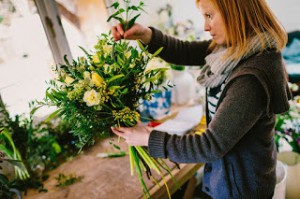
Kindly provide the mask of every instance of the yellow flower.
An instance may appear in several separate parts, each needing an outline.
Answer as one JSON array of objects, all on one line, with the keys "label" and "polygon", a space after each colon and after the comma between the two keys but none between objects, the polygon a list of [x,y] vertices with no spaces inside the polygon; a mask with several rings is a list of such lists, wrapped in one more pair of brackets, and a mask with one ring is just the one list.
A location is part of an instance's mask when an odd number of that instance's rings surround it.
[{"label": "yellow flower", "polygon": [[86,58],[84,57],[80,57],[80,60],[83,64],[86,60]]},{"label": "yellow flower", "polygon": [[100,102],[100,97],[101,99],[100,93],[97,92],[93,89],[89,91],[86,91],[84,94],[83,101],[86,102],[87,106],[92,107],[90,106],[98,105]]},{"label": "yellow flower", "polygon": [[131,111],[129,107],[126,107],[121,110],[113,110],[112,113],[115,121],[121,122],[128,126],[132,126],[136,125],[140,117],[140,114],[136,111],[132,110]]},{"label": "yellow flower", "polygon": [[73,78],[67,75],[65,76],[65,80],[64,80],[67,85],[69,85],[75,81]]},{"label": "yellow flower", "polygon": [[94,63],[99,63],[100,62],[99,58],[97,54],[93,55],[92,59]]},{"label": "yellow flower", "polygon": [[131,51],[127,51],[125,54],[125,57],[128,59],[131,55]]},{"label": "yellow flower", "polygon": [[98,87],[100,87],[105,83],[101,76],[95,72],[93,72],[92,75],[92,82]]}]

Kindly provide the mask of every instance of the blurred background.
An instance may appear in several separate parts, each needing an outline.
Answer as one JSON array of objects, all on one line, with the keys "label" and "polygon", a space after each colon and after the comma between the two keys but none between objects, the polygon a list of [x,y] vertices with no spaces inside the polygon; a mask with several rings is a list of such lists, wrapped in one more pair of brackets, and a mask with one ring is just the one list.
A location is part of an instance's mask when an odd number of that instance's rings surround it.
[{"label": "blurred background", "polygon": [[[42,184],[35,183],[46,179],[44,174],[79,153],[74,144],[74,138],[70,136],[68,125],[54,121],[54,127],[41,119],[54,111],[50,109],[42,109],[37,112],[30,114],[30,102],[34,100],[42,100],[49,85],[47,82],[54,77],[53,68],[64,61],[62,58],[65,54],[69,60],[85,55],[79,47],[87,49],[92,49],[101,33],[108,33],[111,26],[116,24],[116,21],[107,22],[107,18],[115,11],[107,8],[116,0],[0,0],[0,138],[0,144],[5,143],[1,136],[4,132],[2,127],[6,127],[12,136],[10,143],[14,141],[23,158],[25,164],[31,175],[31,179],[19,189],[24,192],[24,187],[38,189],[40,193],[47,191]],[[291,102],[291,109],[286,113],[277,116],[275,140],[278,151],[294,151],[298,156],[290,156],[293,163],[282,162],[289,165],[296,164],[298,169],[295,174],[290,171],[297,167],[290,167],[287,179],[287,186],[283,185],[284,190],[280,192],[285,198],[285,188],[287,187],[287,198],[299,198],[300,144],[300,15],[300,0],[266,0],[288,34],[288,43],[282,53],[284,62],[286,66],[291,89],[295,97]],[[175,86],[172,90],[153,97],[153,101],[143,102],[140,111],[143,116],[150,118],[153,126],[163,122],[158,128],[176,134],[183,134],[200,122],[200,128],[194,128],[196,133],[203,133],[205,123],[203,110],[205,90],[195,81],[201,66],[194,66],[188,67],[171,65],[159,59],[155,59],[149,67],[169,66],[172,70],[163,75],[163,79],[170,79]],[[142,13],[137,22],[147,26],[154,26],[166,33],[185,40],[208,40],[211,36],[203,31],[204,22],[200,13],[195,4],[195,0],[144,0],[146,13]],[[88,161],[94,168],[87,167],[82,160],[65,165],[65,172],[74,170],[81,174],[86,174],[88,185],[82,183],[84,195],[88,192],[97,195],[102,191],[101,181],[95,180],[98,176],[93,174],[93,168],[100,177],[103,172],[99,166],[106,161],[96,160],[95,154],[89,155],[87,152]],[[196,105],[190,109],[186,109],[173,120],[169,118],[171,108],[174,104],[179,106]],[[192,186],[199,186],[203,170],[199,169],[194,177],[197,184]],[[47,183],[54,185],[55,176],[61,171],[57,169]],[[123,161],[107,164],[113,174],[112,165],[119,165]],[[49,198],[62,198],[53,196],[50,185]],[[0,199],[2,195],[1,185],[3,178],[0,178]],[[279,152],[278,159],[283,160],[284,155]],[[0,153],[0,163],[3,162],[4,155]],[[10,181],[10,187],[15,187],[15,181]],[[134,5],[138,4],[140,0],[131,0]],[[199,118],[186,112],[198,113]],[[79,189],[75,188],[70,193],[76,194]],[[35,198],[47,198],[38,194]],[[100,143],[95,151],[102,149]],[[57,194],[69,195],[62,192],[57,191]],[[111,146],[107,144],[106,149],[111,150]],[[94,181],[98,181],[99,185],[93,185]],[[186,118],[187,114],[194,118]],[[131,45],[137,45],[134,40]],[[184,124],[180,126],[181,122],[189,122]],[[22,114],[25,119],[18,116]],[[103,169],[104,174],[109,173]],[[166,122],[162,118],[168,118]],[[40,123],[33,119],[39,119]],[[28,198],[32,198],[29,192]],[[281,179],[278,183],[283,184]],[[115,187],[115,180],[112,181]],[[113,188],[110,184],[105,184]]]},{"label": "blurred background", "polygon": [[[50,79],[52,74],[51,69],[55,63],[39,13],[39,9],[33,0],[0,0],[0,93],[11,115],[25,113],[29,111],[28,102],[34,99],[40,99],[44,97],[47,86],[46,82]],[[110,28],[115,22],[106,23],[106,20],[112,11],[106,8],[114,2],[110,0],[49,0],[47,4],[55,4],[60,17],[66,40],[72,57],[82,56],[82,52],[78,46],[90,48],[95,44],[98,35],[108,32]],[[158,27],[168,33],[186,39],[209,39],[209,36],[203,32],[203,24],[202,17],[195,5],[195,0],[186,1],[180,0],[148,0],[145,1],[147,14],[143,13],[137,22],[145,25]],[[300,0],[266,0],[288,33],[293,37],[299,37],[300,23]],[[300,74],[299,55],[299,50],[292,48],[287,53],[286,59],[288,64],[290,74]],[[290,54],[293,59],[290,59]]]}]

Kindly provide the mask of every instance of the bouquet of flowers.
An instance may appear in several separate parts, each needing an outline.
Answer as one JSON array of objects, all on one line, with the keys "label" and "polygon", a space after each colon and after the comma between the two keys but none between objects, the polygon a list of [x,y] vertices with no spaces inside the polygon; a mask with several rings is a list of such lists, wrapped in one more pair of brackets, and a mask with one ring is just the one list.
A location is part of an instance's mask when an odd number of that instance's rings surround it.
[{"label": "bouquet of flowers", "polygon": [[[70,63],[65,56],[65,64],[60,65],[55,68],[56,78],[50,81],[50,86],[46,92],[46,98],[41,104],[55,106],[58,108],[48,119],[58,115],[61,118],[70,124],[72,134],[78,138],[77,146],[81,148],[86,144],[93,144],[96,137],[106,137],[110,136],[110,127],[115,126],[135,126],[140,119],[140,115],[138,111],[138,107],[143,100],[150,100],[154,93],[161,92],[158,88],[161,83],[161,75],[169,68],[165,67],[156,68],[147,66],[150,60],[155,57],[161,52],[162,47],[152,54],[148,53],[147,48],[137,41],[140,49],[132,46],[126,41],[115,41],[110,34],[102,34],[98,39],[97,43],[92,51],[81,48],[85,54],[85,57],[80,57]],[[165,184],[169,197],[171,197],[162,172],[165,171],[171,175],[169,166],[161,159],[157,159],[150,157],[148,152],[145,148],[138,146],[129,146],[129,152],[131,176],[136,169],[145,197],[152,198],[144,181],[142,171],[146,172],[147,177],[157,183],[157,180],[151,175],[151,169],[154,169],[162,178]],[[133,11],[143,10],[144,3],[140,2],[138,6],[130,5],[130,0],[124,0],[126,8],[119,8],[119,2],[114,3],[111,7],[118,10],[110,16],[107,21],[114,19],[119,20],[125,30],[131,27],[140,14],[130,17]],[[125,13],[126,17],[124,20],[121,15]]]},{"label": "bouquet of flowers", "polygon": [[[99,38],[92,53],[82,48],[86,56],[78,58],[71,63],[65,58],[65,64],[56,67],[55,70],[57,77],[49,82],[50,86],[46,92],[46,97],[43,104],[59,107],[50,117],[57,115],[71,125],[71,133],[79,139],[77,146],[81,148],[86,144],[93,144],[95,137],[106,137],[110,136],[110,126],[133,126],[141,119],[138,110],[140,99],[146,99],[150,100],[152,94],[160,91],[156,89],[161,82],[159,74],[169,68],[150,68],[146,70],[148,62],[159,53],[163,49],[160,49],[153,54],[148,53],[146,48],[140,43],[140,50],[135,47],[130,46],[127,41],[114,41],[110,34],[102,34]],[[145,170],[148,177],[156,181],[151,174],[150,169],[155,169],[163,178],[162,169],[170,173],[170,169],[163,160],[150,157],[147,150],[142,147],[136,146],[129,146],[129,153],[132,176],[135,167],[144,191],[150,197],[149,191],[146,186],[142,176],[142,170]]]}]

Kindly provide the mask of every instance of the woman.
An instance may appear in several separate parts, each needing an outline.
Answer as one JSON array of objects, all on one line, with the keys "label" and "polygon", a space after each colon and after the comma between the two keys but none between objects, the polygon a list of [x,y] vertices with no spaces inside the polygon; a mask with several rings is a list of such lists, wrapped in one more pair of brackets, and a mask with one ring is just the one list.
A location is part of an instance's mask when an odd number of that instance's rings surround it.
[{"label": "woman", "polygon": [[150,155],[154,157],[168,158],[175,162],[186,163],[205,162],[203,182],[203,191],[212,198],[272,198],[274,191],[276,180],[275,170],[276,166],[276,152],[274,138],[275,115],[287,111],[289,107],[288,100],[290,96],[283,68],[280,50],[285,46],[287,38],[286,33],[277,21],[264,0],[196,0],[197,5],[202,12],[205,19],[204,29],[210,33],[212,40],[200,42],[184,42],[163,34],[158,30],[152,27],[146,27],[136,24],[125,33],[121,28],[120,24],[112,28],[112,33],[116,41],[122,38],[129,39],[139,39],[148,46],[149,51],[153,52],[160,47],[165,47],[160,56],[168,62],[187,65],[204,65],[198,79],[199,83],[207,87],[207,114],[208,126],[206,132],[201,135],[186,135],[182,136],[170,135],[166,132],[160,132],[139,124],[131,128],[124,127],[112,128],[114,133],[124,138],[128,144],[135,145],[148,146]]}]

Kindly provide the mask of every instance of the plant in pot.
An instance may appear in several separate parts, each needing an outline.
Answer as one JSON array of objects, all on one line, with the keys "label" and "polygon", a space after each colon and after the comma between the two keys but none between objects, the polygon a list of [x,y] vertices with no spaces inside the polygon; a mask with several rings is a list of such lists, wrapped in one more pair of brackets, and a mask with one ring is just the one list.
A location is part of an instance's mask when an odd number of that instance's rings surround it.
[{"label": "plant in pot", "polygon": [[298,183],[300,180],[300,96],[295,96],[290,102],[290,108],[288,112],[276,116],[275,136],[275,140],[278,152],[278,160],[279,160],[287,165],[287,181],[286,194],[286,198],[300,198],[300,192]]},{"label": "plant in pot", "polygon": [[[22,161],[20,154],[16,148],[11,136],[7,129],[1,128],[0,131],[0,198],[12,198],[16,195],[19,199],[22,198],[19,185],[18,180],[24,181],[30,177],[28,172],[25,166]],[[12,174],[13,170],[16,174]]]}]

